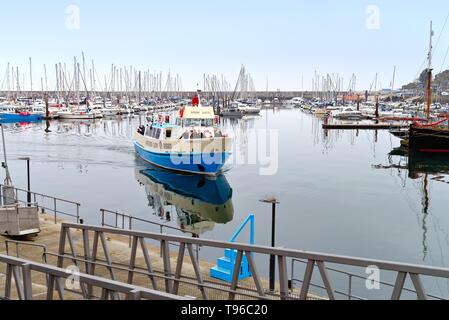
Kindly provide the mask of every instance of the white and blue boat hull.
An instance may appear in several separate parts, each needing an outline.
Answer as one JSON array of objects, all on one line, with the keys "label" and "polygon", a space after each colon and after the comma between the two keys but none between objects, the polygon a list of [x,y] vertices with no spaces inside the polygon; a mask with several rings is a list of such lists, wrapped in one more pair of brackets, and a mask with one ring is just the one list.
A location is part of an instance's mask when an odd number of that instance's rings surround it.
[{"label": "white and blue boat hull", "polygon": [[179,155],[170,153],[162,153],[148,150],[142,147],[138,142],[133,140],[136,152],[143,160],[160,167],[171,170],[198,174],[211,175],[215,175],[219,173],[230,156],[231,154],[227,152],[222,152],[211,154],[192,153]]}]

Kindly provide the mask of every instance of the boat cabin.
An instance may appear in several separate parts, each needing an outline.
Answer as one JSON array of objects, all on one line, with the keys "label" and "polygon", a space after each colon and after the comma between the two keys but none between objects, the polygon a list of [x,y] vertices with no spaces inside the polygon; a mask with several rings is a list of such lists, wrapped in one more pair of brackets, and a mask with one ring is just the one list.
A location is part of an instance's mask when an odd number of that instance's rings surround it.
[{"label": "boat cabin", "polygon": [[206,139],[216,137],[222,137],[222,132],[215,128],[218,123],[218,117],[215,116],[214,111],[212,107],[185,107],[180,109],[178,117],[174,118],[169,115],[152,115],[147,117],[148,123],[147,127],[141,126],[138,130],[138,132],[146,137],[160,140],[181,139]]},{"label": "boat cabin", "polygon": [[16,113],[16,108],[13,106],[5,104],[1,105],[0,106],[0,113],[4,113],[2,114],[9,113]]}]

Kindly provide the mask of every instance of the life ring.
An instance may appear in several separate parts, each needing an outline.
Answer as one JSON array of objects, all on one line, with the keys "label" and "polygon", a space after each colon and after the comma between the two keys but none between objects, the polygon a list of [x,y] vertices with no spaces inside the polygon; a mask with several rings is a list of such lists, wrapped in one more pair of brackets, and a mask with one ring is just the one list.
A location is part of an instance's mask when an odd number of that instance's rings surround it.
[{"label": "life ring", "polygon": [[206,138],[212,138],[213,136],[211,132],[209,130],[205,130],[203,133],[203,136]]}]

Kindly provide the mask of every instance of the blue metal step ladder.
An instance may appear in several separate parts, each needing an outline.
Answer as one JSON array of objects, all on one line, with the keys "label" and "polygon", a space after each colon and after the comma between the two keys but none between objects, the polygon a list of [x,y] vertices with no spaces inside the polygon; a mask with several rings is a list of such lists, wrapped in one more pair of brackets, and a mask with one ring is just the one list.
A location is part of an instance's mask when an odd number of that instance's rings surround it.
[{"label": "blue metal step ladder", "polygon": [[[224,257],[218,259],[217,266],[211,268],[210,273],[210,277],[217,279],[230,283],[232,283],[233,274],[235,266],[237,255],[237,250],[226,249],[224,253]],[[255,219],[254,215],[250,215],[234,234],[229,243],[234,243],[238,237],[250,222],[250,244],[254,245],[255,241],[254,234],[254,225]],[[247,258],[245,253],[243,256],[238,280],[242,280],[252,276]]]}]

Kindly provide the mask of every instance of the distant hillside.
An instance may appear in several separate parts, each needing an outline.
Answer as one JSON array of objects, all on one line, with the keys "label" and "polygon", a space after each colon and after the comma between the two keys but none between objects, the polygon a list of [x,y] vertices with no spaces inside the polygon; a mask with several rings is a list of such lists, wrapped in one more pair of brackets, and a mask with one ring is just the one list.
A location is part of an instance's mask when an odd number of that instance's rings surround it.
[{"label": "distant hillside", "polygon": [[[438,88],[440,92],[443,91],[449,91],[449,70],[447,70],[435,75],[436,76],[432,79],[433,83],[433,88]],[[421,90],[426,91],[427,77],[427,70],[423,70],[423,71],[417,80],[402,87],[403,90],[410,90],[419,91]]]}]

